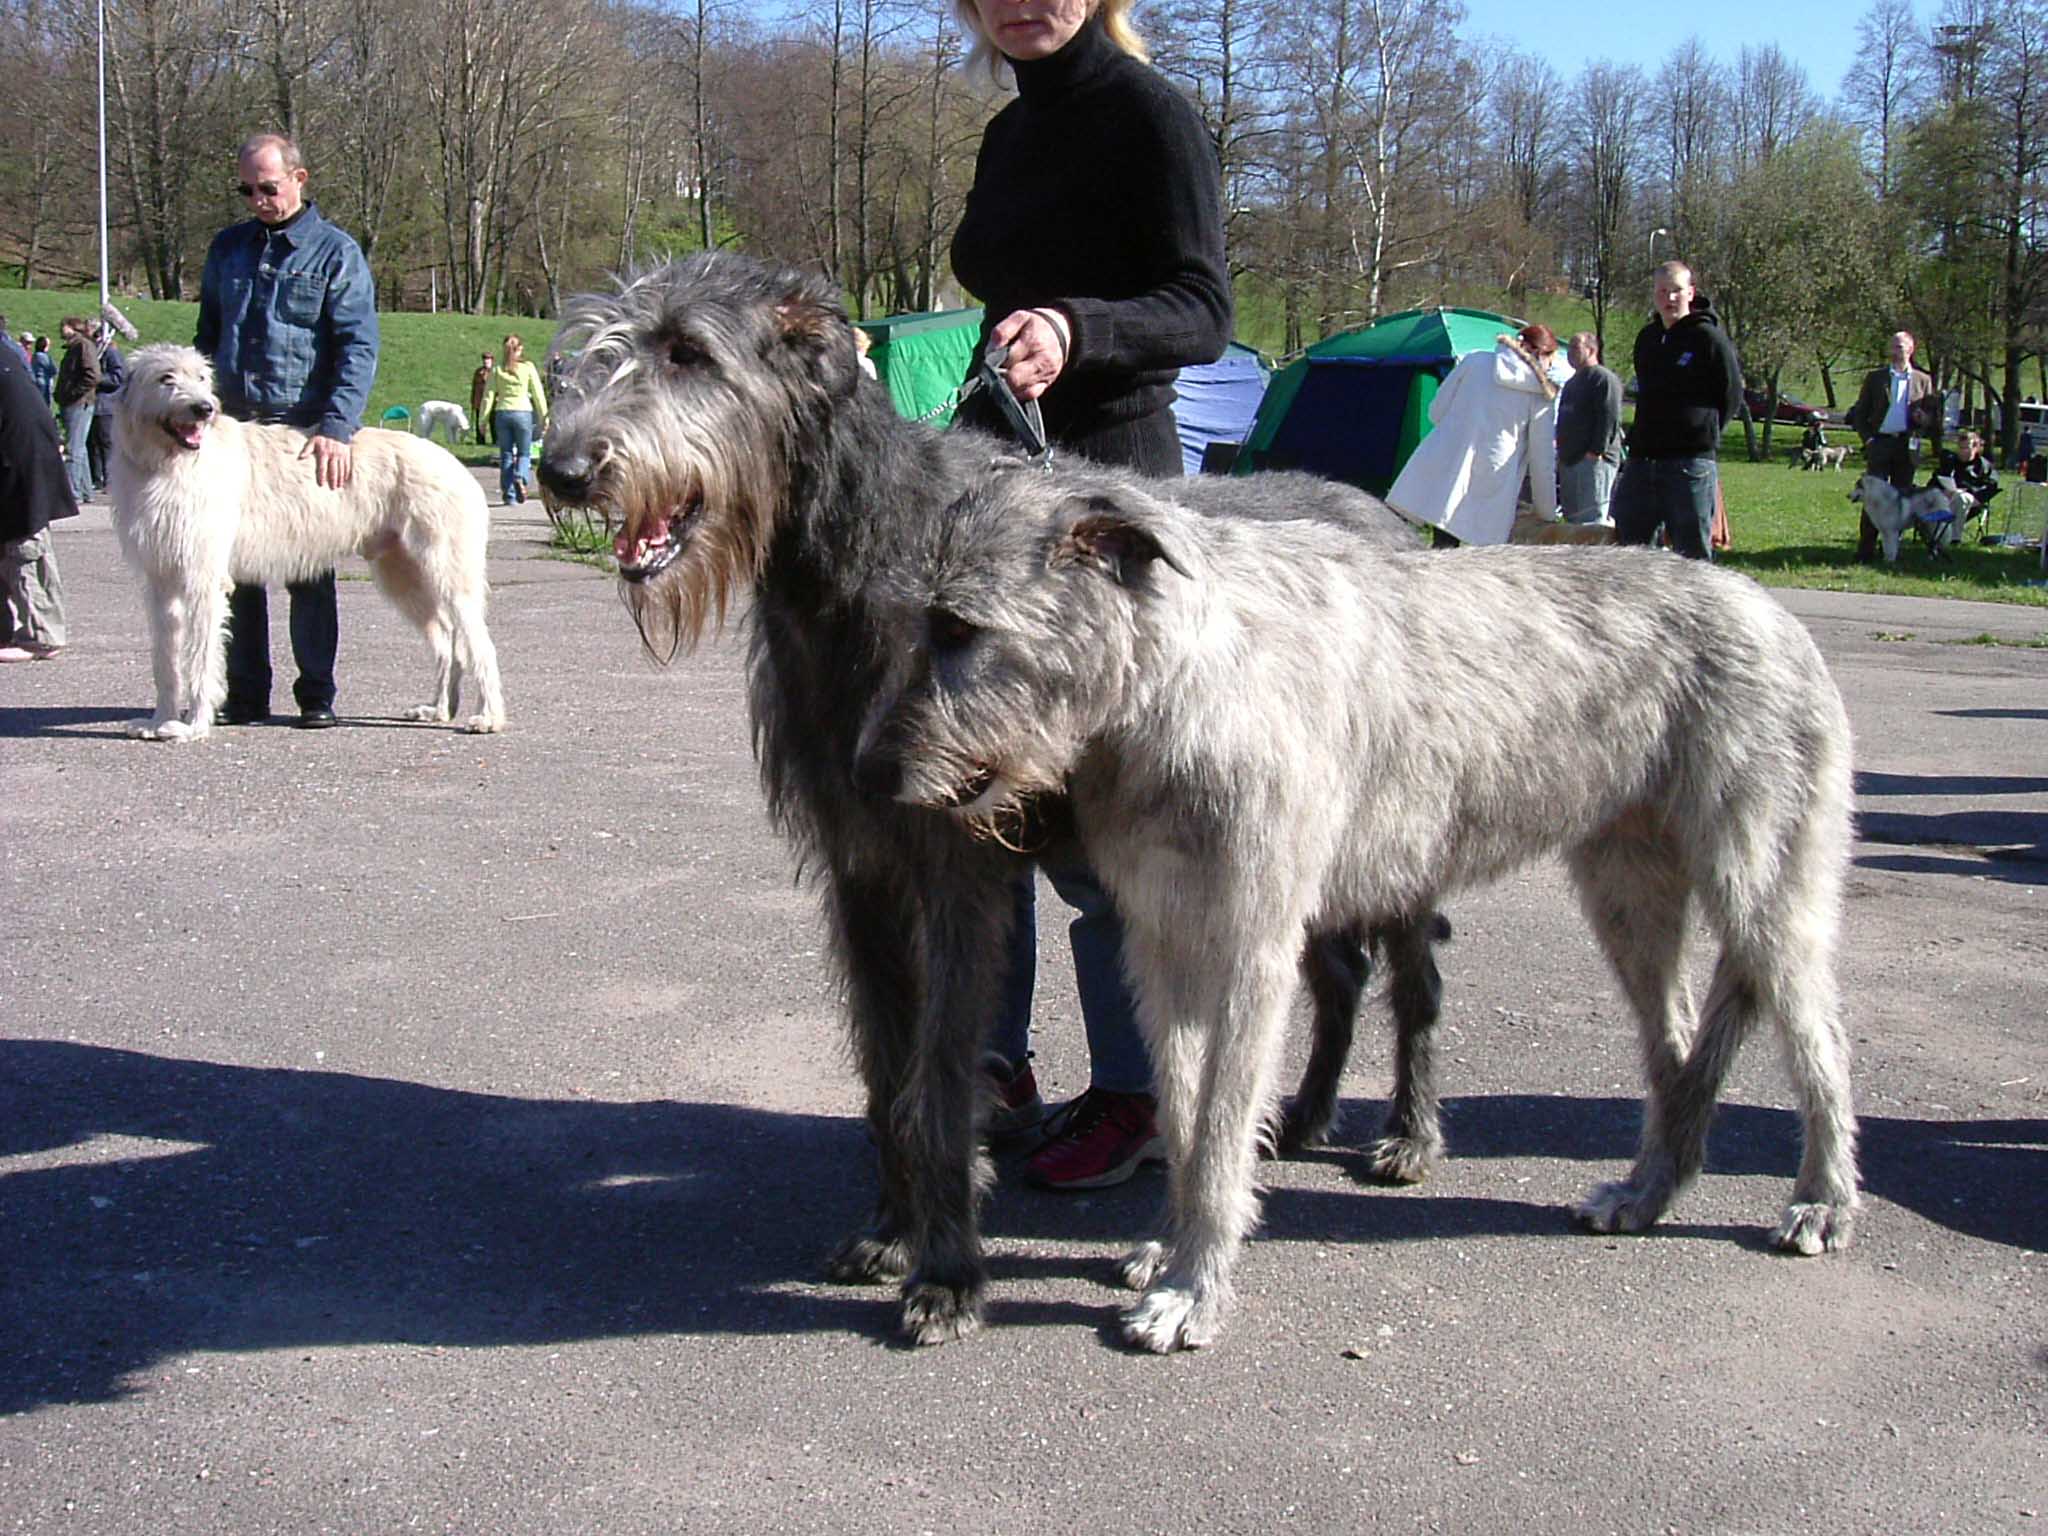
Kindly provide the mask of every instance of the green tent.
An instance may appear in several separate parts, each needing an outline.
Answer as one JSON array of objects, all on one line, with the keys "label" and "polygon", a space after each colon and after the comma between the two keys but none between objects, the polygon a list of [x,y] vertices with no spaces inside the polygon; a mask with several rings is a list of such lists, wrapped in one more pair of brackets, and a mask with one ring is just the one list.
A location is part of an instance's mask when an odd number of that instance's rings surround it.
[{"label": "green tent", "polygon": [[1347,482],[1383,496],[1430,425],[1428,410],[1440,384],[1460,357],[1492,347],[1501,333],[1515,331],[1523,323],[1489,311],[1440,307],[1402,312],[1319,341],[1273,377],[1233,470],[1240,475],[1262,469],[1299,469]]},{"label": "green tent", "polygon": [[938,312],[902,314],[858,323],[871,339],[870,357],[901,415],[912,420],[928,420],[941,428],[950,422],[954,407],[953,393],[968,371],[980,333],[984,310],[977,307]]}]

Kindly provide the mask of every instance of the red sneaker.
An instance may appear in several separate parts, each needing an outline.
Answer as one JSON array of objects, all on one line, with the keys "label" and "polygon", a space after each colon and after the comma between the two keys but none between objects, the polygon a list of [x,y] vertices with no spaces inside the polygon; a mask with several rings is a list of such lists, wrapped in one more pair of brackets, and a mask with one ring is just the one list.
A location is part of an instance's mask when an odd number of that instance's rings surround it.
[{"label": "red sneaker", "polygon": [[1049,1141],[1025,1163],[1026,1176],[1034,1183],[1053,1189],[1092,1189],[1117,1185],[1129,1179],[1143,1162],[1165,1162],[1165,1144],[1155,1125],[1156,1100],[1149,1094],[1118,1093],[1092,1087],[1046,1120]]},{"label": "red sneaker", "polygon": [[1046,1111],[1028,1059],[1013,1066],[999,1054],[990,1051],[982,1057],[981,1066],[988,1097],[988,1108],[983,1128],[985,1136],[992,1144],[1012,1140],[1037,1129],[1045,1119]]}]

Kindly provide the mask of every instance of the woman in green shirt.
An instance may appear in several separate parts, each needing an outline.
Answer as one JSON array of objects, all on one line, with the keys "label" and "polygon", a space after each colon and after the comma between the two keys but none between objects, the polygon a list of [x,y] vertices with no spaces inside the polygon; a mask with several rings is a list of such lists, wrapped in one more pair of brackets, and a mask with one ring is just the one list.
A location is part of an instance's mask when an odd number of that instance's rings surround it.
[{"label": "woman in green shirt", "polygon": [[504,340],[503,363],[491,371],[483,408],[492,423],[500,458],[501,498],[505,505],[523,503],[533,441],[537,430],[545,426],[547,403],[539,372],[525,357],[522,339],[510,334]]}]

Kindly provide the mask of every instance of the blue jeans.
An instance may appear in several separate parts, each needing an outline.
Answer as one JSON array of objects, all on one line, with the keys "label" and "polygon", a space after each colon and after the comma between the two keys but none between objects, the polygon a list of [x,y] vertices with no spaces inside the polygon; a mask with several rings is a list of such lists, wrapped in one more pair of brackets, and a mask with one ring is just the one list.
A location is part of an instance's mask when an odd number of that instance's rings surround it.
[{"label": "blue jeans", "polygon": [[[1122,965],[1123,925],[1112,901],[1089,866],[1079,863],[1041,866],[1056,891],[1078,914],[1068,928],[1091,1063],[1091,1085],[1104,1091],[1148,1094],[1154,1091],[1150,1062],[1137,1021],[1136,1003]],[[1015,920],[991,1048],[1012,1063],[1022,1062],[1029,1053],[1030,1018],[1037,960],[1036,871],[1020,877],[1015,886]]]},{"label": "blue jeans", "polygon": [[82,504],[94,494],[89,455],[89,438],[96,407],[92,397],[80,403],[63,407],[67,455],[67,476],[76,500]]},{"label": "blue jeans", "polygon": [[494,412],[494,434],[499,453],[501,497],[505,502],[523,501],[531,448],[534,438],[534,413],[530,410],[508,410],[500,408]]},{"label": "blue jeans", "polygon": [[1710,537],[1718,478],[1717,462],[1711,457],[1660,459],[1630,458],[1622,467],[1613,490],[1611,512],[1619,545],[1648,545],[1661,526],[1673,551],[1691,559],[1711,560]]},{"label": "blue jeans", "polygon": [[1558,474],[1560,503],[1565,522],[1573,524],[1597,524],[1608,520],[1614,482],[1617,472],[1616,465],[1604,458],[1580,459],[1560,465]]}]

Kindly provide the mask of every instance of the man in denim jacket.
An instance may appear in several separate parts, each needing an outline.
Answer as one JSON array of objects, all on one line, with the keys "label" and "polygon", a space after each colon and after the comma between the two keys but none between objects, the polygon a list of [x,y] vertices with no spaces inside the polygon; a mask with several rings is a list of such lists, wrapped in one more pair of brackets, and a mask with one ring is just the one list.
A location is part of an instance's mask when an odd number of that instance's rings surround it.
[{"label": "man in denim jacket", "polygon": [[[216,236],[205,262],[195,345],[213,362],[218,392],[226,413],[240,420],[286,423],[312,433],[303,457],[319,485],[339,490],[351,477],[351,450],[375,373],[379,342],[372,276],[359,246],[303,198],[308,175],[294,141],[265,133],[248,139],[238,154],[239,191],[255,215]],[[332,726],[339,616],[332,570],[312,580],[289,585],[291,638],[298,674],[294,689],[303,728]],[[261,585],[236,585],[230,601],[227,696],[215,719],[228,726],[268,718],[271,676],[266,591]]]}]

